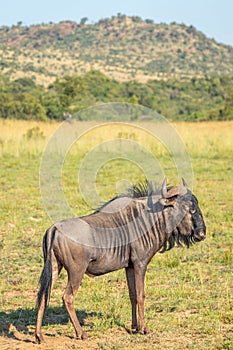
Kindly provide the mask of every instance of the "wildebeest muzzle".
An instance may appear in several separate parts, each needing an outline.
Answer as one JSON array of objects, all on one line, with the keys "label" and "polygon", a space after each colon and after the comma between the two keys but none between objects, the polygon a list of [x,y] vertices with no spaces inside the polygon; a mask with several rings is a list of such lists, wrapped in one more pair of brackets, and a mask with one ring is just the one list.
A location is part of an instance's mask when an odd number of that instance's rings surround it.
[{"label": "wildebeest muzzle", "polygon": [[206,227],[204,226],[199,226],[201,227],[197,227],[194,229],[193,238],[196,243],[197,242],[204,240],[206,237]]}]

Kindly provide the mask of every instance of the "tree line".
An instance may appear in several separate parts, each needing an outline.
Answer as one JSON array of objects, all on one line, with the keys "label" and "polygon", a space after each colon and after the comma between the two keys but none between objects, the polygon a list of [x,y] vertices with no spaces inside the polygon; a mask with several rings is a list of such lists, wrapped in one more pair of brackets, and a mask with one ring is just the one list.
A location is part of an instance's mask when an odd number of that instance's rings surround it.
[{"label": "tree line", "polygon": [[0,117],[5,119],[48,120],[62,120],[67,113],[74,114],[81,110],[99,103],[116,102],[127,102],[135,104],[139,104],[157,111],[171,121],[197,121],[220,120],[233,120],[233,77],[217,77],[193,78],[189,80],[170,80],[168,81],[150,80],[146,83],[142,83],[135,81],[119,82],[110,78],[98,71],[90,71],[82,76],[77,75],[65,76],[56,79],[53,83],[46,87],[37,84],[30,78],[21,78],[12,81],[4,75],[0,75]]}]

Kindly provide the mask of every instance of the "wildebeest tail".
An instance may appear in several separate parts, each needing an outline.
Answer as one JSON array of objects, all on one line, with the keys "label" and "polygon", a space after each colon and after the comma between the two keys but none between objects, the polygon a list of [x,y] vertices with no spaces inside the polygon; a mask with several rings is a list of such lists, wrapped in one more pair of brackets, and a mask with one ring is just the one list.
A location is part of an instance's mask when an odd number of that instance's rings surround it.
[{"label": "wildebeest tail", "polygon": [[40,277],[39,284],[40,286],[39,291],[37,297],[37,307],[39,308],[44,297],[45,303],[45,307],[48,304],[50,296],[52,284],[52,258],[51,260],[52,252],[52,248],[55,235],[56,228],[53,226],[47,230],[44,236],[43,241],[44,266]]}]

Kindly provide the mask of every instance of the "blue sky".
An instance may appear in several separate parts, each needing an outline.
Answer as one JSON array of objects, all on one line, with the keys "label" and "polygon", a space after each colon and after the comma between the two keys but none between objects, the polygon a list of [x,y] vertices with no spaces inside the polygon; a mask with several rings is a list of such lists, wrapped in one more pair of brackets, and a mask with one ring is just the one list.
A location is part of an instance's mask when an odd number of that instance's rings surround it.
[{"label": "blue sky", "polygon": [[168,23],[175,21],[178,23],[184,23],[188,25],[193,25],[210,37],[220,42],[233,45],[233,0],[68,0],[64,1],[54,0],[0,0],[0,25],[11,25],[21,21],[26,25],[51,22],[58,22],[64,20],[71,20],[78,21],[83,17],[88,17],[90,23],[95,22],[102,18],[111,17],[119,12],[128,15],[139,15],[144,19],[148,18],[152,19],[157,23],[163,22]]}]

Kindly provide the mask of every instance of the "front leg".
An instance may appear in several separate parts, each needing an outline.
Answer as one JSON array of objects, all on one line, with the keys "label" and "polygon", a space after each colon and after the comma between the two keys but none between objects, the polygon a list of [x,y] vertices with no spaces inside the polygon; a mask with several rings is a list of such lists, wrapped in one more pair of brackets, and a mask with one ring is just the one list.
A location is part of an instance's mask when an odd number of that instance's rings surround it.
[{"label": "front leg", "polygon": [[128,267],[124,270],[126,270],[126,274],[128,287],[132,310],[132,329],[138,329],[137,318],[137,311],[136,313],[137,303],[136,293],[135,282],[135,278],[134,269],[130,267]]},{"label": "front leg", "polygon": [[149,334],[151,332],[150,331],[146,326],[144,318],[144,303],[145,299],[144,288],[145,277],[146,271],[146,266],[142,265],[140,266],[134,266],[135,280],[136,294],[138,309],[138,331],[141,333],[145,334]]}]

